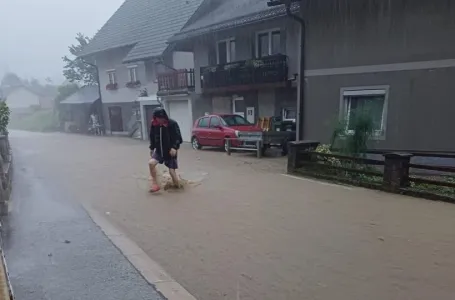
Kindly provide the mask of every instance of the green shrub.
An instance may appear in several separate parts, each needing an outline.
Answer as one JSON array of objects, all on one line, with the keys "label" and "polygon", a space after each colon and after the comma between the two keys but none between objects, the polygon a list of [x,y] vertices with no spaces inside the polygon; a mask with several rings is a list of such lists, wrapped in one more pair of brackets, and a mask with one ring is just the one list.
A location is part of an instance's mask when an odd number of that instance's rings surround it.
[{"label": "green shrub", "polygon": [[7,133],[7,130],[10,118],[10,110],[6,102],[0,102],[0,133]]},{"label": "green shrub", "polygon": [[10,124],[10,128],[15,129],[28,131],[45,132],[54,131],[58,130],[58,114],[56,114],[51,110],[41,110],[33,113],[27,116],[25,116],[17,120],[14,119],[12,123]]},{"label": "green shrub", "polygon": [[[340,166],[341,164],[340,160],[336,158],[330,157],[322,157],[321,155],[320,160],[322,160],[324,162],[334,166]],[[326,154],[332,154],[331,147],[331,145],[324,144],[320,144],[316,149],[316,152]]]}]

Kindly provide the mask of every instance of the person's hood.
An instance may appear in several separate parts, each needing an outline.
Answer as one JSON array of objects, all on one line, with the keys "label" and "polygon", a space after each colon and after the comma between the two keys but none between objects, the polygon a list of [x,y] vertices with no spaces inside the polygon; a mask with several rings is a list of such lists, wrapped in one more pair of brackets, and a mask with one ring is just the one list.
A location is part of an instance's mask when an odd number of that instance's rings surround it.
[{"label": "person's hood", "polygon": [[163,118],[167,121],[162,124],[162,125],[167,126],[169,121],[169,117],[168,117],[167,113],[164,108],[160,107],[157,107],[153,112],[153,116],[152,123],[155,127],[156,126],[160,125],[160,124],[157,119],[158,118]]}]

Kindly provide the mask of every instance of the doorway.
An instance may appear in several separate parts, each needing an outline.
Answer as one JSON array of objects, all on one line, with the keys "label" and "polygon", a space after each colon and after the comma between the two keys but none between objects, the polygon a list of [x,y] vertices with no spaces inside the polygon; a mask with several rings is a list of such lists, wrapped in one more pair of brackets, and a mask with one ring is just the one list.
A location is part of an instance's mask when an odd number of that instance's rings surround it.
[{"label": "doorway", "polygon": [[111,131],[114,132],[123,132],[123,123],[122,112],[122,108],[118,106],[112,106],[114,107],[109,107],[109,115]]},{"label": "doorway", "polygon": [[233,114],[235,114],[245,117],[245,102],[243,97],[236,97],[234,98],[233,99]]}]

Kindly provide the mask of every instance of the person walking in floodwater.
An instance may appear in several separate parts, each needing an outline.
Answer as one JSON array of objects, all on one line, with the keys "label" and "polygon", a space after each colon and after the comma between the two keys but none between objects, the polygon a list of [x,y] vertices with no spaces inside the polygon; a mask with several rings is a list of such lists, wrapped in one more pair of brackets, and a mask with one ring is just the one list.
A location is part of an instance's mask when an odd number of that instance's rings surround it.
[{"label": "person walking in floodwater", "polygon": [[151,158],[149,162],[149,167],[151,178],[151,183],[150,192],[156,192],[160,190],[157,180],[157,176],[156,165],[165,163],[163,164],[169,168],[169,173],[175,187],[179,187],[179,181],[175,170],[178,169],[177,154],[178,151],[182,142],[182,138],[179,126],[177,122],[169,118],[165,110],[161,107],[155,109],[153,113],[153,117],[150,129],[150,144]]}]

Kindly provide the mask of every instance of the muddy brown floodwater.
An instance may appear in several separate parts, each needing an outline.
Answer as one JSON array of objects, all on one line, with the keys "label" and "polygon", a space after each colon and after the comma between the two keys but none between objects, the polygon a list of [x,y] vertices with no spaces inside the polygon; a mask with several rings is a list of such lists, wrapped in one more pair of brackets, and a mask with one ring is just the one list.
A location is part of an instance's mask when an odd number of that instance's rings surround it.
[{"label": "muddy brown floodwater", "polygon": [[402,300],[455,299],[455,205],[394,195],[357,188],[344,187],[283,176],[284,159],[269,159],[257,160],[249,155],[237,154],[230,157],[218,151],[194,151],[184,146],[179,156],[184,178],[202,182],[197,186],[188,188],[183,191],[153,195],[147,193],[147,144],[125,138],[97,137],[56,134],[37,134],[13,132],[11,139],[15,151],[22,151],[32,168],[68,191],[68,196],[91,205],[124,231],[154,260],[160,264],[199,300],[236,299],[266,300],[337,299]]}]

